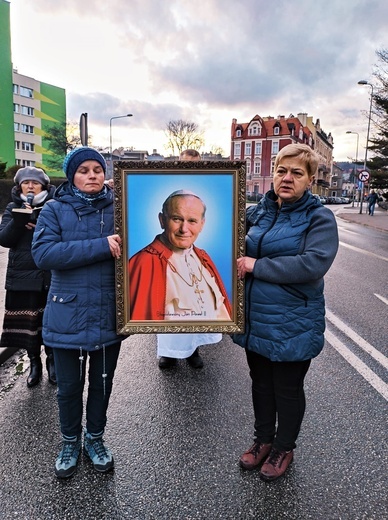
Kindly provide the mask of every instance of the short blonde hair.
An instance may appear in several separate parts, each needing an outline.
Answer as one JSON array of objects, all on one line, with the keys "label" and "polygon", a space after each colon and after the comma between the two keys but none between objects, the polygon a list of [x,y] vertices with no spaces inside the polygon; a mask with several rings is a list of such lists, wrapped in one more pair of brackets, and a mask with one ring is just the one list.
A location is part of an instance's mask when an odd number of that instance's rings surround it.
[{"label": "short blonde hair", "polygon": [[286,157],[298,157],[305,164],[307,171],[308,175],[310,178],[318,173],[319,158],[315,151],[307,145],[303,144],[289,144],[280,150],[276,157],[274,167],[275,172],[281,160]]}]

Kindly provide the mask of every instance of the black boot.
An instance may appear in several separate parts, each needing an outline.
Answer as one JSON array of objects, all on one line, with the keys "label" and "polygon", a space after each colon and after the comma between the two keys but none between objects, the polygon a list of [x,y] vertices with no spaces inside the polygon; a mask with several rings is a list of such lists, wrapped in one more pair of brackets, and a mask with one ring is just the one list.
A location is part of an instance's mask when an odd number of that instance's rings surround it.
[{"label": "black boot", "polygon": [[30,388],[37,385],[39,383],[42,376],[42,364],[40,356],[40,348],[29,351],[28,352],[28,356],[30,360],[30,373],[27,379],[27,386]]},{"label": "black boot", "polygon": [[54,357],[53,353],[52,348],[48,347],[45,347],[46,356],[46,367],[47,369],[49,382],[53,385],[56,385],[57,383],[55,368],[54,361]]}]

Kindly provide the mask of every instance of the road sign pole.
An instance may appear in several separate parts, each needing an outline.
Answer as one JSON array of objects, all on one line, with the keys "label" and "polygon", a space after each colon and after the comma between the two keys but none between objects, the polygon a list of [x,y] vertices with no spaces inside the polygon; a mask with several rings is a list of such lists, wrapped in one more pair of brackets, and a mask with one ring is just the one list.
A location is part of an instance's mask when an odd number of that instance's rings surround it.
[{"label": "road sign pole", "polygon": [[364,170],[360,172],[358,177],[361,182],[360,201],[360,208],[359,213],[362,214],[362,209],[364,194],[364,183],[369,181],[370,174],[368,171]]}]

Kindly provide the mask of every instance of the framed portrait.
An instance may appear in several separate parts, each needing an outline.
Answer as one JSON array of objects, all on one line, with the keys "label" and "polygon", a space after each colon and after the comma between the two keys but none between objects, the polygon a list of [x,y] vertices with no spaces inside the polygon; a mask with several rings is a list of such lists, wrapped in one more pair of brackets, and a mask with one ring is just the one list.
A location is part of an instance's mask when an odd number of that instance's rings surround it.
[{"label": "framed portrait", "polygon": [[122,237],[122,257],[116,261],[117,330],[119,334],[147,333],[242,332],[244,325],[244,282],[237,278],[236,259],[245,252],[245,206],[246,196],[245,161],[114,161],[115,225],[116,232]]}]

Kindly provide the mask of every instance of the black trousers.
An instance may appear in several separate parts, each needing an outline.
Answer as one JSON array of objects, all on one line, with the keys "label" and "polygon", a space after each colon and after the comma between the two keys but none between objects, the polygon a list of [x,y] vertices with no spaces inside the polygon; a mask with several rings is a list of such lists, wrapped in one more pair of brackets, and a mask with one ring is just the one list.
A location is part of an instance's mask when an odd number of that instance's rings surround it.
[{"label": "black trousers", "polygon": [[87,402],[86,403],[86,428],[89,433],[98,434],[103,432],[107,421],[107,410],[112,389],[114,376],[121,344],[120,343],[92,352],[83,351],[81,356],[80,350],[53,348],[57,382],[57,395],[61,432],[66,437],[80,436],[82,429],[83,403],[83,393],[86,375],[86,362],[89,361]]},{"label": "black trousers", "polygon": [[273,443],[273,447],[279,450],[293,450],[296,446],[296,440],[299,433],[305,410],[304,378],[309,368],[311,360],[296,362],[274,362],[256,353],[246,350],[246,354],[252,381],[252,395],[255,418],[255,436],[257,441],[264,443]]}]

